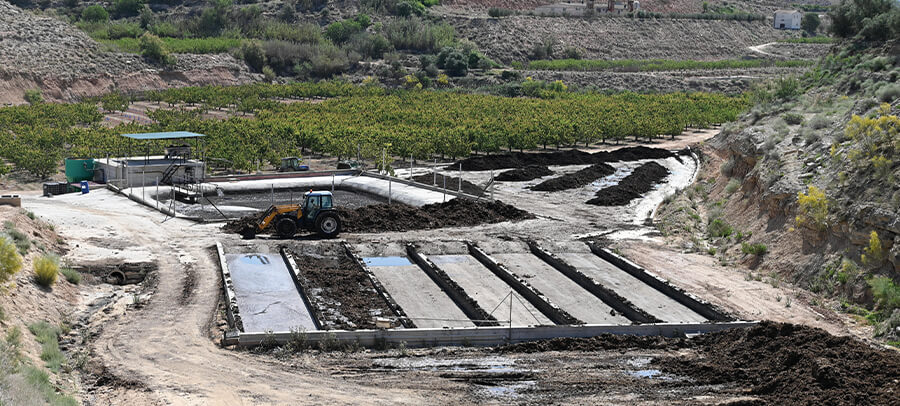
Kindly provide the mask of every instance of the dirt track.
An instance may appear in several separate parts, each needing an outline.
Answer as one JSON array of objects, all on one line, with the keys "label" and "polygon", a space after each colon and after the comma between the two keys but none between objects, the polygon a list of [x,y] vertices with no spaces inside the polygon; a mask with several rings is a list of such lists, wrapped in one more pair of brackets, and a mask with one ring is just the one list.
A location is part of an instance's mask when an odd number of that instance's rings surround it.
[{"label": "dirt track", "polygon": [[[128,241],[132,247],[159,247],[158,285],[155,293],[143,309],[131,311],[100,326],[99,336],[91,345],[97,361],[105,367],[105,378],[88,394],[94,404],[161,404],[184,405],[234,404],[294,404],[300,400],[311,403],[346,404],[362,398],[374,403],[406,403],[419,404],[435,401],[452,401],[456,396],[436,390],[415,392],[352,384],[331,377],[310,365],[291,366],[269,359],[219,348],[209,336],[220,292],[220,275],[211,250],[217,233],[214,226],[197,225],[183,220],[169,220],[162,224],[162,214],[135,205],[128,200],[101,190],[90,193],[91,199],[79,199],[74,195],[45,199],[28,200],[28,207],[44,218],[51,217],[62,235],[77,236],[86,227],[115,230],[120,240]],[[196,272],[193,293],[184,306],[176,306],[182,299],[185,270],[190,263]]]}]

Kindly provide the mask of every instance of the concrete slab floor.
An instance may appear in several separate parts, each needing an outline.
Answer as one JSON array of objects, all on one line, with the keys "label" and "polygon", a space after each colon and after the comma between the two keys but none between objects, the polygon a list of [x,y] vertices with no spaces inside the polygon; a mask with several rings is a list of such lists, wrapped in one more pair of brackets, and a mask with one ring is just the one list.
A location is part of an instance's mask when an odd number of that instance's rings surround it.
[{"label": "concrete slab floor", "polygon": [[283,260],[280,255],[272,254],[253,253],[251,254],[226,254],[226,259],[233,282],[238,306],[243,322],[245,332],[288,331],[294,329],[317,330],[311,315],[295,285]]},{"label": "concrete slab floor", "polygon": [[662,293],[620,269],[591,253],[563,253],[557,255],[580,271],[629,300],[635,305],[661,320],[668,322],[703,322],[707,319]]},{"label": "concrete slab floor", "polygon": [[473,298],[484,309],[488,312],[494,311],[493,316],[500,320],[506,320],[510,318],[509,296],[510,292],[517,297],[512,300],[512,326],[549,325],[554,325],[551,321],[498,277],[474,258],[469,255],[436,255],[427,257],[443,270]]},{"label": "concrete slab floor", "polygon": [[471,327],[475,325],[468,318],[425,272],[404,257],[388,257],[386,258],[364,258],[369,268],[376,276],[388,292],[418,327],[427,328],[454,327]]},{"label": "concrete slab floor", "polygon": [[530,253],[495,254],[491,256],[504,265],[511,271],[522,277],[553,302],[571,315],[588,324],[632,324],[629,320],[621,315],[611,315],[612,309],[598,298],[552,267]]}]

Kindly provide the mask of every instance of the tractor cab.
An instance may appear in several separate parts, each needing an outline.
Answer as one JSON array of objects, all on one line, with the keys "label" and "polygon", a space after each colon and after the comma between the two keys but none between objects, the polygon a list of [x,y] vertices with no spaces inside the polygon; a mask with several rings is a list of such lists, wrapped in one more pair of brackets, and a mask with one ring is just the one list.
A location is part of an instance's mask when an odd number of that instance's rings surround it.
[{"label": "tractor cab", "polygon": [[312,220],[316,218],[320,211],[329,210],[333,209],[333,196],[331,192],[325,191],[317,191],[313,192],[311,191],[304,194],[304,200],[302,206],[302,215],[308,220]]},{"label": "tractor cab", "polygon": [[295,156],[282,158],[280,167],[279,172],[304,171],[309,170],[309,166],[302,164],[302,159]]}]

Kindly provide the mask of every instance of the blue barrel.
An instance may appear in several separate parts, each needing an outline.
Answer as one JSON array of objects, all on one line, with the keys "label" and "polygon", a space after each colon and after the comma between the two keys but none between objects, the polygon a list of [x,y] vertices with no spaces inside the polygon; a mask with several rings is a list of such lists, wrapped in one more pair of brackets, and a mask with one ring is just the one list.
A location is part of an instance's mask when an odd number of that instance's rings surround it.
[{"label": "blue barrel", "polygon": [[82,181],[80,182],[81,192],[82,194],[86,194],[89,193],[89,186],[88,181]]}]

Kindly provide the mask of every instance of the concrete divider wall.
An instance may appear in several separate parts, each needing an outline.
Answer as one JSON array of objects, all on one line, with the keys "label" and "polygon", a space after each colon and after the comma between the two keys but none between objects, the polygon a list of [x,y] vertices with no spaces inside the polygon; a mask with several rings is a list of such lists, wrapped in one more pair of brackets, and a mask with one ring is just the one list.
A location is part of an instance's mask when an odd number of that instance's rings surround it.
[{"label": "concrete divider wall", "polygon": [[469,253],[529,302],[549,319],[559,325],[567,325],[584,324],[584,323],[556,305],[526,281],[520,278],[500,264],[471,242],[466,241]]},{"label": "concrete divider wall", "polygon": [[[754,322],[729,322],[727,323],[669,323],[630,325],[602,325],[507,327],[430,328],[414,329],[364,330],[347,331],[341,330],[307,332],[306,339],[308,344],[314,346],[324,340],[357,344],[367,347],[376,347],[404,345],[408,347],[452,346],[470,345],[481,346],[492,346],[548,339],[560,337],[583,338],[593,337],[603,334],[676,337],[716,332],[736,328],[748,328],[758,324]],[[258,345],[264,341],[285,344],[291,339],[291,332],[276,332],[272,333],[250,333],[226,334],[223,344],[250,347]]]},{"label": "concrete divider wall", "polygon": [[497,319],[480,306],[468,293],[435,264],[423,255],[417,252],[416,247],[410,243],[406,248],[409,256],[450,298],[476,326],[499,326]]},{"label": "concrete divider wall", "polygon": [[527,241],[531,252],[557,270],[615,310],[633,322],[640,323],[657,323],[662,321],[636,306],[627,299],[588,276],[579,271],[574,267],[555,255],[543,249],[540,245],[533,241]]},{"label": "concrete divider wall", "polygon": [[286,248],[282,246],[279,251],[289,271],[297,289],[308,311],[312,317],[312,320],[317,330],[321,330],[321,324],[320,320],[322,316],[317,308],[313,306],[302,284],[298,269],[295,261],[292,255],[287,252]]},{"label": "concrete divider wall", "polygon": [[243,325],[237,304],[237,300],[235,295],[233,282],[228,268],[223,246],[217,240],[216,245],[217,253],[219,258],[220,268],[226,301],[225,306],[226,318],[229,326],[243,332]]},{"label": "concrete divider wall", "polygon": [[725,312],[719,309],[714,305],[699,298],[671,284],[666,280],[652,273],[632,262],[616,254],[605,248],[600,247],[594,242],[586,242],[593,253],[608,262],[628,273],[643,282],[704,317],[712,321],[729,321],[734,319]]},{"label": "concrete divider wall", "polygon": [[376,276],[365,264],[362,258],[357,255],[346,241],[342,244],[348,257],[352,259],[359,269],[368,276],[378,294],[386,301],[389,307],[397,317],[403,327],[411,329],[416,328],[415,324],[408,316],[397,302],[393,298]]}]

